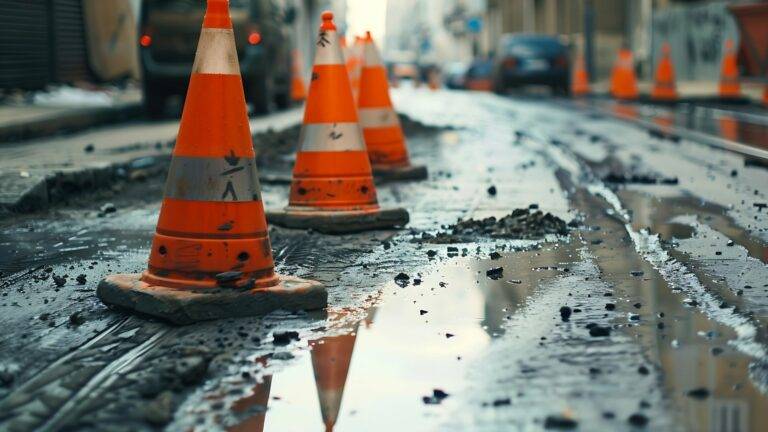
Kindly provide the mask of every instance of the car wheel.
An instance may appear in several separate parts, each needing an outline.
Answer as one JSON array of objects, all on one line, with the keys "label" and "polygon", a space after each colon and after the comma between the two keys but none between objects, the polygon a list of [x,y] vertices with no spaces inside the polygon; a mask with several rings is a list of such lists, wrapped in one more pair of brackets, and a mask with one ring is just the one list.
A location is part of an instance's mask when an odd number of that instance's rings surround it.
[{"label": "car wheel", "polygon": [[284,91],[279,93],[275,96],[275,103],[278,109],[285,109],[289,107],[291,102],[289,93]]},{"label": "car wheel", "polygon": [[145,112],[150,119],[159,119],[163,117],[165,110],[167,96],[160,88],[160,86],[153,85],[146,81],[143,86],[143,104]]},{"label": "car wheel", "polygon": [[255,114],[267,114],[270,112],[270,108],[273,98],[273,87],[271,82],[271,78],[266,78],[258,76],[250,79],[249,92],[249,100],[253,105]]}]

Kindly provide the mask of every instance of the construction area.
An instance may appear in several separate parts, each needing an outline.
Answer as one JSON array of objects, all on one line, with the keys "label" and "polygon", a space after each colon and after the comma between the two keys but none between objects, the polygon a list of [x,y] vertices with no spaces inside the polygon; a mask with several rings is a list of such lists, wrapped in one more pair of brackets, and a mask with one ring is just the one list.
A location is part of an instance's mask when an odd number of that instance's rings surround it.
[{"label": "construction area", "polygon": [[[365,21],[374,2],[285,2],[283,43],[264,26],[240,28],[265,16],[252,12],[272,1],[207,0],[187,10],[176,0],[149,0],[138,9],[133,62],[105,63],[125,71],[141,68],[145,76],[104,87],[53,84],[45,90],[14,86],[0,101],[0,327],[0,431],[577,431],[765,431],[768,427],[768,85],[768,3],[721,3],[696,7],[732,16],[718,46],[718,63],[713,80],[684,79],[699,73],[680,62],[681,40],[654,38],[649,75],[633,43],[614,44],[603,36],[571,48],[563,65],[560,48],[546,35],[549,13],[526,2],[460,2],[452,17],[482,9],[468,26],[466,52],[482,51],[495,27],[539,31],[503,33],[489,77],[463,74],[457,88],[449,66],[405,64],[393,24],[352,35],[353,21]],[[390,0],[386,15],[409,20],[400,0]],[[601,8],[598,0],[575,2],[586,17]],[[655,23],[675,21],[675,8],[652,14]],[[553,53],[545,69],[525,52]],[[189,33],[163,46],[173,24]],[[87,13],[109,14],[110,7],[82,2]],[[613,51],[605,80],[601,74],[605,45]],[[162,64],[172,50],[187,66]],[[0,85],[15,79],[0,62]],[[96,20],[107,32],[121,20]],[[132,17],[131,6],[111,8]]]}]

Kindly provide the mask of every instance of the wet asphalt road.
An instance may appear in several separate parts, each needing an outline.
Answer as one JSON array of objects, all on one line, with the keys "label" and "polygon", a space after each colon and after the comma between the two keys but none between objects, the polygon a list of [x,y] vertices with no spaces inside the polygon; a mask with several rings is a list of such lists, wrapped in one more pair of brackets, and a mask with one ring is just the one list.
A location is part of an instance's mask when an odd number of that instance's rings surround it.
[{"label": "wet asphalt road", "polygon": [[[412,159],[430,167],[429,181],[378,185],[382,206],[404,206],[412,213],[408,229],[339,236],[270,228],[278,271],[323,281],[330,290],[328,311],[232,320],[177,327],[105,308],[94,295],[95,285],[104,274],[144,269],[161,197],[162,177],[123,185],[114,194],[81,198],[47,213],[4,220],[0,234],[0,324],[8,330],[0,336],[0,430],[231,430],[235,431],[378,430],[452,431],[563,430],[765,430],[768,424],[768,355],[766,344],[768,312],[768,170],[746,157],[682,139],[667,139],[630,124],[556,101],[504,98],[486,94],[404,89],[394,92],[397,109],[424,126],[407,128]],[[568,235],[523,241],[479,236],[461,245],[420,242],[424,232],[433,233],[461,218],[501,217],[532,205],[572,223]],[[285,185],[264,184],[265,206],[280,207],[288,200]],[[118,211],[99,217],[99,208],[108,200]],[[279,165],[284,171],[291,160],[287,154]],[[407,284],[394,276],[408,274]]]}]

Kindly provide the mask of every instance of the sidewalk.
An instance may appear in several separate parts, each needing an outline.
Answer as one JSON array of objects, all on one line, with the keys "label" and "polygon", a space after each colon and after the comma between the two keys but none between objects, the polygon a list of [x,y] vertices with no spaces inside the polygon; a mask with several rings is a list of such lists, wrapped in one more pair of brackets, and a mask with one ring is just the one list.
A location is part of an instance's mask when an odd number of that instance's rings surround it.
[{"label": "sidewalk", "polygon": [[[718,96],[718,87],[719,83],[715,81],[678,81],[676,84],[678,92],[681,98],[712,98]],[[741,91],[744,97],[748,98],[756,104],[762,104],[762,100],[764,88],[768,84],[755,81],[741,81]],[[602,80],[591,84],[593,93],[598,94],[608,94],[609,88],[609,80]],[[638,89],[641,95],[650,95],[653,85],[653,81],[638,81]]]},{"label": "sidewalk", "polygon": [[35,101],[19,101],[0,105],[0,147],[5,143],[78,131],[97,125],[122,121],[139,116],[142,112],[141,101],[141,91],[137,88],[131,88],[106,92],[89,92],[64,86],[49,93],[37,93],[29,98]]},{"label": "sidewalk", "polygon": [[[157,122],[138,122],[101,128],[72,135],[1,145],[0,172],[0,212],[29,212],[44,209],[54,202],[66,200],[72,192],[92,190],[106,186],[120,180],[139,180],[162,172],[166,169],[178,129],[178,119]],[[251,134],[263,132],[270,129],[280,131],[300,123],[302,113],[299,107],[267,116],[250,119]]]}]

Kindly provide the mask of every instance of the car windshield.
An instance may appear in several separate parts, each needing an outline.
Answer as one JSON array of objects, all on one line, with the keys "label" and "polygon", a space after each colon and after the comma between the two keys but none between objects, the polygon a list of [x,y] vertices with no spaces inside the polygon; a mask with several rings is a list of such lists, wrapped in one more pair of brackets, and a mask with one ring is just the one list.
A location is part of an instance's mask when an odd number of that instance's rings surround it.
[{"label": "car windshield", "polygon": [[502,43],[502,50],[504,54],[524,57],[541,53],[549,53],[561,51],[564,46],[557,39],[544,36],[517,36],[505,39]]},{"label": "car windshield", "polygon": [[[198,0],[152,0],[146,3],[148,7],[155,10],[172,11],[185,12],[203,9],[205,8],[205,2]],[[244,8],[249,4],[249,0],[230,0],[229,3],[231,8],[239,9]]]}]

